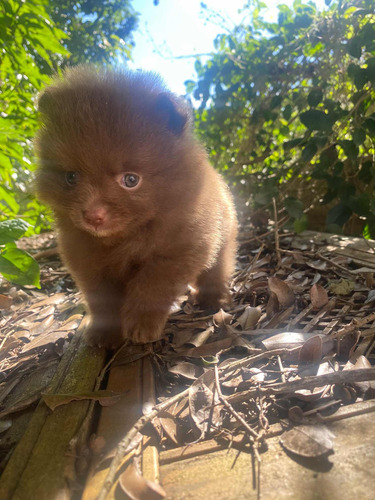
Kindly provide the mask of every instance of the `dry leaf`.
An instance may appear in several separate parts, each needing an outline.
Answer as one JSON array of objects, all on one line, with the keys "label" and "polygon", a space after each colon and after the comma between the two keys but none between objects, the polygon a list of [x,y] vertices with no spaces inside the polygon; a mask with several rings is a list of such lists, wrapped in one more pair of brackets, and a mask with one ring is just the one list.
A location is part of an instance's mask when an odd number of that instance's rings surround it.
[{"label": "dry leaf", "polygon": [[355,286],[355,282],[353,281],[348,280],[344,279],[339,280],[341,281],[331,281],[329,284],[329,290],[336,295],[348,295],[354,290]]},{"label": "dry leaf", "polygon": [[280,308],[279,303],[277,296],[274,292],[271,292],[270,295],[266,308],[266,315],[267,319],[269,319],[273,317],[276,313],[278,313]]},{"label": "dry leaf", "polygon": [[261,308],[259,307],[255,307],[247,306],[239,318],[237,318],[237,321],[240,325],[243,330],[247,330],[252,329],[255,327],[259,320],[262,314]]},{"label": "dry leaf", "polygon": [[307,340],[302,346],[299,355],[299,360],[301,364],[315,364],[319,363],[322,358],[323,353],[322,346],[322,339],[319,335],[315,335]]},{"label": "dry leaf", "polygon": [[161,485],[146,479],[139,473],[138,469],[133,462],[132,462],[121,475],[119,479],[119,482],[122,489],[132,500],[158,500],[165,497],[167,495]]},{"label": "dry leaf", "polygon": [[177,445],[180,445],[177,438],[177,430],[176,419],[172,416],[165,414],[166,416],[159,417],[158,419],[165,433],[171,440],[173,442]]},{"label": "dry leaf", "polygon": [[203,372],[203,368],[201,366],[195,365],[195,364],[183,361],[184,362],[180,362],[169,368],[169,372],[179,375],[180,375],[190,380],[194,380],[201,376]]},{"label": "dry leaf", "polygon": [[218,401],[217,395],[215,390],[215,395],[209,387],[210,385],[213,389],[214,381],[214,370],[209,370],[196,380],[189,388],[189,407],[190,415],[195,426],[199,433],[198,437],[203,438],[213,423],[217,427],[221,425],[220,409],[215,405]]},{"label": "dry leaf", "polygon": [[320,309],[327,304],[329,300],[327,291],[319,284],[315,284],[311,287],[310,294],[310,298],[312,306],[314,310],[318,310]]},{"label": "dry leaf", "polygon": [[213,321],[215,326],[219,327],[223,326],[228,325],[230,324],[233,318],[233,315],[226,312],[222,309],[220,309],[217,313],[213,315]]},{"label": "dry leaf", "polygon": [[115,404],[120,400],[121,394],[112,391],[100,390],[99,391],[76,394],[42,394],[43,399],[47,406],[52,410],[53,410],[59,406],[67,404],[73,401],[88,400],[94,400],[99,402],[103,406],[110,406]]},{"label": "dry leaf", "polygon": [[6,295],[0,294],[0,309],[5,309],[3,310],[9,309],[13,302],[13,299],[10,297]]},{"label": "dry leaf", "polygon": [[271,292],[275,293],[278,299],[280,306],[285,308],[290,306],[294,304],[295,298],[294,294],[288,284],[281,280],[275,277],[268,278],[268,287]]},{"label": "dry leaf", "polygon": [[326,426],[320,425],[309,426],[305,425],[300,425],[284,433],[280,439],[281,444],[289,451],[301,456],[310,458],[317,457],[327,454],[333,450],[333,441],[334,435]]},{"label": "dry leaf", "polygon": [[197,358],[209,356],[215,356],[220,350],[229,348],[233,342],[233,338],[228,337],[221,340],[190,349],[184,350],[178,350],[180,356],[183,356]]}]

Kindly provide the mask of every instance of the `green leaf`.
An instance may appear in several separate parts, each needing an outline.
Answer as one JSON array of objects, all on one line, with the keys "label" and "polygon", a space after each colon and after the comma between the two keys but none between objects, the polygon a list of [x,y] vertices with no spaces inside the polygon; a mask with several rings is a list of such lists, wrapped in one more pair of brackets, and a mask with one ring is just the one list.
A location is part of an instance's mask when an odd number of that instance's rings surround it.
[{"label": "green leaf", "polygon": [[303,161],[306,163],[310,162],[313,157],[314,157],[318,150],[317,146],[316,146],[315,142],[309,142],[302,151],[302,155],[301,156]]},{"label": "green leaf", "polygon": [[0,245],[12,242],[20,238],[29,228],[29,224],[21,219],[11,219],[13,220],[8,220],[0,222]]},{"label": "green leaf", "polygon": [[359,59],[361,57],[362,47],[362,43],[360,38],[356,36],[351,39],[348,44],[348,52],[351,56]]},{"label": "green leaf", "polygon": [[345,153],[348,158],[353,160],[357,158],[359,152],[358,148],[354,142],[355,141],[347,140],[342,140],[338,142],[340,143],[339,144],[343,149]]},{"label": "green leaf", "polygon": [[329,212],[327,216],[327,225],[336,224],[342,227],[348,220],[352,214],[352,210],[347,206],[342,203],[338,203],[340,204],[335,205]]},{"label": "green leaf", "polygon": [[323,92],[319,89],[313,89],[309,94],[307,100],[308,100],[308,104],[312,107],[315,107],[322,101],[323,97]]},{"label": "green leaf", "polygon": [[33,257],[26,252],[13,246],[6,246],[0,255],[0,272],[5,278],[14,283],[22,285],[33,285],[40,288],[40,271],[39,266]]},{"label": "green leaf", "polygon": [[303,215],[303,213],[304,207],[302,202],[296,198],[292,197],[290,197],[285,199],[284,204],[285,208],[290,216],[296,219],[300,219]]},{"label": "green leaf", "polygon": [[356,146],[360,146],[364,142],[366,138],[366,134],[364,130],[360,128],[358,128],[354,130],[352,136],[353,141]]},{"label": "green leaf", "polygon": [[289,103],[284,109],[282,115],[283,113],[283,118],[288,121],[289,121],[290,118],[292,113],[292,107]]},{"label": "green leaf", "polygon": [[304,112],[300,115],[300,119],[303,124],[310,130],[324,131],[328,131],[332,128],[333,122],[329,115],[321,111],[317,110],[309,110]]},{"label": "green leaf", "polygon": [[294,231],[298,234],[302,232],[308,228],[308,220],[306,214],[305,214],[300,218],[295,220],[293,224],[294,230]]}]

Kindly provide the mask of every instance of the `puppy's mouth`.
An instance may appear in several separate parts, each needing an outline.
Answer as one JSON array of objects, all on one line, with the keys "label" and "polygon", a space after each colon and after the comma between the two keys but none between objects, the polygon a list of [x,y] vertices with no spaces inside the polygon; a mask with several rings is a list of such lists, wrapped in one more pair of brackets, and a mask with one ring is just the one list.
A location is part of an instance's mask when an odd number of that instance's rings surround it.
[{"label": "puppy's mouth", "polygon": [[118,227],[114,226],[94,226],[83,221],[80,223],[80,228],[92,235],[98,238],[103,238],[116,236],[120,236],[121,233],[123,233],[123,228],[119,229]]}]

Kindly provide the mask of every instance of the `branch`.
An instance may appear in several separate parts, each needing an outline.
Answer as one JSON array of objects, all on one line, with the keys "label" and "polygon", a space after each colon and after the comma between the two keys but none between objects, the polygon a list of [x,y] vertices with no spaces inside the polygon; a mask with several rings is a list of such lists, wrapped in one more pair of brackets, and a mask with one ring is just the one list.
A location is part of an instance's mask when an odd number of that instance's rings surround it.
[{"label": "branch", "polygon": [[240,392],[227,398],[228,402],[233,403],[243,402],[257,396],[279,395],[283,394],[292,393],[298,390],[308,389],[312,390],[316,387],[321,387],[326,385],[339,384],[368,381],[371,380],[375,380],[375,368],[364,368],[366,369],[349,370],[331,373],[315,376],[306,377],[302,379],[284,383],[271,384],[267,387],[255,387],[247,391]]}]

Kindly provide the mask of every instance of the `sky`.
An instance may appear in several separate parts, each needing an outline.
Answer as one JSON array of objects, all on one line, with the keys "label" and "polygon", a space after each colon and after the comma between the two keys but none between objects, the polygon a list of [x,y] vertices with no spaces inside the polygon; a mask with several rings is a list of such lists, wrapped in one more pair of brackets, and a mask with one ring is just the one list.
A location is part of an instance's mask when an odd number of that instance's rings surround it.
[{"label": "sky", "polygon": [[[186,57],[196,54],[207,54],[214,50],[213,42],[218,33],[223,33],[223,29],[211,20],[207,20],[207,12],[200,7],[201,0],[159,0],[159,5],[155,6],[153,0],[132,0],[133,7],[140,14],[139,27],[134,36],[135,45],[131,67],[155,71],[161,74],[170,89],[178,94],[185,94],[184,80],[194,79],[195,74],[194,65],[195,57]],[[205,4],[211,9],[221,13],[229,29],[244,19],[244,13],[240,11],[246,2],[245,0],[205,0]],[[268,7],[265,16],[265,20],[277,20],[277,7],[278,3],[292,4],[292,0],[277,1],[267,0]],[[316,0],[316,4],[322,7],[325,0]]]}]

